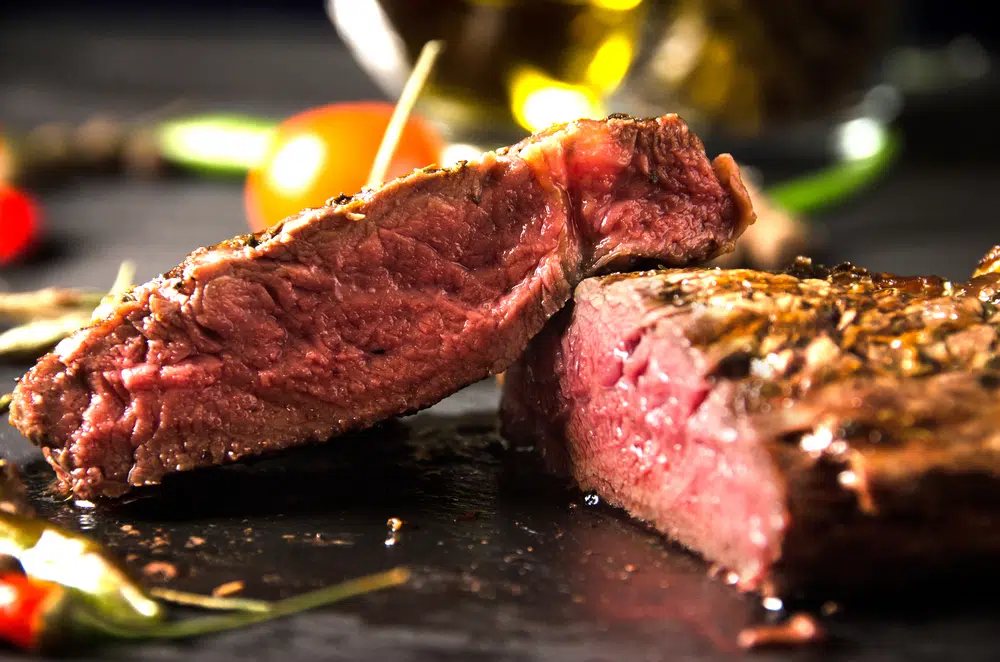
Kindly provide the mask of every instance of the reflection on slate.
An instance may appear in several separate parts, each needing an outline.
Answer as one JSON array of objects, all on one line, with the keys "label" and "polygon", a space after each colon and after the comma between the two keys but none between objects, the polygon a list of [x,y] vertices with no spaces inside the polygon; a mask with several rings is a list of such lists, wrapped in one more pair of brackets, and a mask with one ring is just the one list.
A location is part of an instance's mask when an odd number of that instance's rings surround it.
[{"label": "reflection on slate", "polygon": [[[233,466],[171,476],[162,486],[138,491],[129,501],[92,508],[66,502],[50,493],[51,473],[41,462],[31,463],[26,476],[41,515],[105,541],[133,573],[149,583],[204,593],[228,582],[243,581],[247,597],[276,598],[402,564],[415,570],[411,584],[287,621],[190,643],[151,645],[160,657],[210,660],[226,654],[226,642],[304,657],[319,652],[346,659],[465,659],[607,659],[725,659],[735,653],[738,630],[771,617],[752,599],[728,586],[701,561],[604,505],[587,506],[585,496],[545,472],[532,449],[511,448],[496,434],[496,387],[484,381],[422,414],[326,444]],[[983,601],[963,600],[962,612],[927,601],[916,609],[898,604],[862,613],[852,606],[834,625],[835,644],[822,650],[851,659],[877,659],[883,645],[899,646],[901,660],[944,645],[961,645],[973,660],[1000,645],[993,623],[1000,612]],[[395,534],[386,524],[389,517],[403,520]],[[919,625],[920,638],[903,636]],[[127,656],[129,648],[110,651]]]},{"label": "reflection on slate", "polygon": [[[586,638],[598,647],[613,643],[640,652],[662,641],[699,655],[735,650],[737,631],[759,615],[754,602],[709,576],[701,562],[606,508],[587,506],[582,495],[545,473],[532,449],[509,448],[496,432],[496,387],[486,381],[460,395],[473,409],[457,414],[430,412],[327,444],[233,466],[171,476],[162,486],[139,491],[127,502],[82,508],[52,495],[50,469],[36,462],[26,474],[41,515],[104,540],[134,574],[151,583],[205,593],[226,582],[243,580],[246,595],[267,598],[283,597],[353,576],[404,564],[416,571],[411,585],[341,605],[335,611],[360,615],[371,625],[419,627],[428,637],[456,631],[497,649],[540,637],[555,646]],[[403,521],[395,533],[386,524],[393,516]]]}]

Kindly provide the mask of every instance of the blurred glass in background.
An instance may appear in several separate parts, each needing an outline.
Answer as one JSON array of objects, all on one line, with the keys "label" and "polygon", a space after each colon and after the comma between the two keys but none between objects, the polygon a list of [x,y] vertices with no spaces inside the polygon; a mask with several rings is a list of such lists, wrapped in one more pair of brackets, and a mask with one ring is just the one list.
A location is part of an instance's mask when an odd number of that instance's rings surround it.
[{"label": "blurred glass in background", "polygon": [[674,107],[695,122],[738,135],[752,135],[772,126],[811,120],[842,111],[874,83],[875,68],[889,44],[897,2],[891,0],[678,0],[660,3],[663,19],[656,31],[647,61],[634,79],[635,95],[648,103]]},{"label": "blurred glass in background", "polygon": [[337,29],[365,70],[393,97],[398,94],[421,47],[431,39],[441,39],[447,45],[423,94],[420,111],[439,124],[452,140],[498,145],[524,133],[573,118],[605,115],[605,99],[621,85],[638,50],[648,3],[641,0],[329,0],[328,11]]},{"label": "blurred glass in background", "polygon": [[447,46],[423,98],[420,111],[439,124],[450,140],[492,147],[555,122],[622,111],[638,114],[681,113],[700,133],[744,137],[757,137],[771,128],[830,118],[856,104],[876,82],[877,66],[890,42],[898,2],[891,0],[328,0],[328,14],[361,65],[391,95],[397,95],[421,46],[430,39],[443,39]]}]

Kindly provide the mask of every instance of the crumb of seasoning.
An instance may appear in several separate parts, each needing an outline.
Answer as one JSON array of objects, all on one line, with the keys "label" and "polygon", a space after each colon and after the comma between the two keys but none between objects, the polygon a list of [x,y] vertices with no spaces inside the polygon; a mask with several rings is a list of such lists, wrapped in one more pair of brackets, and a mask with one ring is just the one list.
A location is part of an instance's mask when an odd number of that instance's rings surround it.
[{"label": "crumb of seasoning", "polygon": [[354,544],[352,541],[344,539],[328,539],[323,537],[322,534],[317,533],[314,538],[309,541],[312,544],[319,546],[351,546]]},{"label": "crumb of seasoning", "polygon": [[765,647],[780,647],[799,646],[818,643],[824,640],[826,636],[826,631],[811,614],[797,613],[782,623],[774,625],[761,625],[743,629],[738,636],[738,645],[744,649],[753,649]]},{"label": "crumb of seasoning", "polygon": [[190,536],[185,544],[185,548],[193,548],[198,547],[205,543],[205,539],[197,536]]},{"label": "crumb of seasoning", "polygon": [[244,587],[244,583],[241,579],[225,583],[213,589],[212,594],[213,597],[225,597],[242,591]]},{"label": "crumb of seasoning", "polygon": [[281,579],[280,575],[276,574],[268,574],[262,576],[262,581],[267,584],[273,584],[280,583]]},{"label": "crumb of seasoning", "polygon": [[140,535],[140,531],[133,526],[129,524],[125,524],[120,527],[121,531],[129,535]]},{"label": "crumb of seasoning", "polygon": [[283,534],[282,537],[285,540],[294,540],[296,536],[294,535],[296,534]]},{"label": "crumb of seasoning", "polygon": [[150,549],[155,549],[169,545],[169,540],[166,536],[160,535],[156,535],[153,539],[149,545]]},{"label": "crumb of seasoning", "polygon": [[637,571],[638,569],[636,565],[629,563],[624,566],[624,568],[625,572],[629,573],[633,573]]},{"label": "crumb of seasoning", "polygon": [[387,525],[391,532],[395,532],[399,531],[402,527],[405,522],[401,519],[396,517],[392,517],[387,520]]},{"label": "crumb of seasoning", "polygon": [[178,573],[176,566],[168,562],[162,561],[154,561],[146,564],[143,568],[143,573],[147,576],[167,581],[175,578]]},{"label": "crumb of seasoning", "polygon": [[839,612],[840,611],[840,607],[838,603],[832,601],[828,601],[823,603],[821,607],[821,613],[826,616],[830,616]]},{"label": "crumb of seasoning", "polygon": [[139,559],[139,555],[134,553],[131,553],[126,555],[125,560],[128,562],[133,562]]}]

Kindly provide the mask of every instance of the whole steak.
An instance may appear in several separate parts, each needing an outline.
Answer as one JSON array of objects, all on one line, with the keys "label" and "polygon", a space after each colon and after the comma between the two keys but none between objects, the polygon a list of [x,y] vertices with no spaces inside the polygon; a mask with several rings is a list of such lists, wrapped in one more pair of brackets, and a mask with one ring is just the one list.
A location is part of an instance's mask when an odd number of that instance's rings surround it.
[{"label": "whole steak", "polygon": [[566,300],[581,278],[648,260],[677,265],[701,261],[728,250],[754,217],[736,166],[727,154],[709,162],[701,143],[675,115],[641,121],[623,116],[560,125],[503,150],[447,170],[426,169],[350,198],[341,196],[322,208],[304,211],[261,234],[244,236],[192,253],[176,269],[133,290],[108,316],[62,342],[19,381],[11,408],[11,422],[44,451],[63,485],[82,497],[121,495],[131,487],[158,482],[167,473],[233,461],[241,457],[320,440],[428,406],[468,384],[505,369]]},{"label": "whole steak", "polygon": [[801,258],[788,273],[707,269],[669,270],[586,280],[576,290],[574,303],[531,343],[524,357],[506,373],[503,413],[505,433],[516,439],[539,442],[550,466],[572,474],[583,489],[591,490],[727,569],[742,587],[779,595],[798,589],[837,593],[905,581],[983,561],[993,565],[1000,545],[1000,274],[995,273],[1000,254],[996,248],[968,283],[953,283],[932,277],[902,278],[845,265],[824,270]]}]

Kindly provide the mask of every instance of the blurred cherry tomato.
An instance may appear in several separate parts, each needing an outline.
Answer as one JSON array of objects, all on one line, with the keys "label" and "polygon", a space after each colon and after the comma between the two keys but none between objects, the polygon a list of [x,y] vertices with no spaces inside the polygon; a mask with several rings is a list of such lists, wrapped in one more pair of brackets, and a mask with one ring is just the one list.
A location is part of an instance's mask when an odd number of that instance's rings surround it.
[{"label": "blurred cherry tomato", "polygon": [[8,264],[24,256],[32,249],[39,232],[39,213],[37,205],[26,195],[17,189],[0,184],[0,265]]},{"label": "blurred cherry tomato", "polygon": [[[247,175],[244,200],[249,223],[254,230],[260,230],[305,208],[321,206],[325,201],[340,194],[354,194],[364,186],[393,109],[392,105],[380,101],[330,105],[312,109],[287,119],[277,128],[262,162]],[[411,117],[402,134],[386,177],[387,181],[421,167],[435,163],[439,160],[443,144],[437,133],[422,119]]]}]

